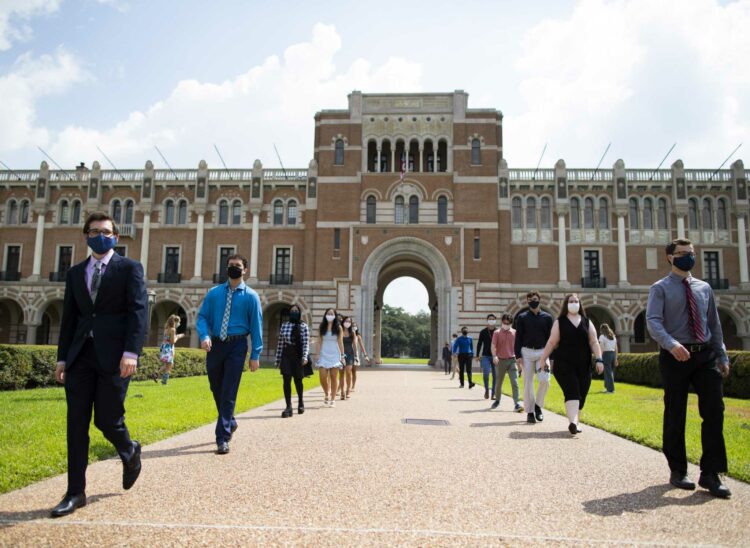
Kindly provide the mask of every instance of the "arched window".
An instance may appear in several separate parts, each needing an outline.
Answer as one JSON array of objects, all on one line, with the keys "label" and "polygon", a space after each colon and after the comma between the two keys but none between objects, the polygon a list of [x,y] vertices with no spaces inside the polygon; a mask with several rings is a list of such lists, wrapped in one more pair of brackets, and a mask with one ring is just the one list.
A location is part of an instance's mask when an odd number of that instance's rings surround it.
[{"label": "arched window", "polygon": [[688,226],[690,230],[698,230],[698,204],[696,198],[690,198],[688,202]]},{"label": "arched window", "polygon": [[69,224],[69,204],[67,200],[61,200],[60,205],[59,224]]},{"label": "arched window", "polygon": [[629,213],[630,229],[639,229],[639,211],[638,200],[635,198],[630,198],[629,203]]},{"label": "arched window", "polygon": [[395,218],[394,220],[395,224],[404,224],[405,220],[404,210],[405,204],[403,196],[397,196],[395,199]]},{"label": "arched window", "polygon": [[514,197],[512,200],[512,228],[522,228],[522,201],[520,197]]},{"label": "arched window", "polygon": [[[72,208],[72,213],[71,224],[77,225],[80,224],[81,216],[81,202],[78,200],[74,200]],[[23,215],[23,209],[22,211],[22,217]],[[24,222],[26,221],[21,221]]]},{"label": "arched window", "polygon": [[713,230],[713,220],[711,202],[710,198],[704,198],[703,202],[702,213],[702,218],[703,230]]},{"label": "arched window", "polygon": [[278,199],[274,201],[273,210],[273,225],[282,225],[284,217],[284,208],[282,200]]},{"label": "arched window", "polygon": [[473,138],[471,144],[471,165],[481,165],[481,150],[480,146],[481,144],[479,138]]},{"label": "arched window", "polygon": [[438,224],[447,224],[448,220],[448,201],[446,196],[440,196],[437,201],[438,209]]},{"label": "arched window", "polygon": [[112,215],[111,215],[116,223],[121,223],[122,217],[122,206],[120,200],[114,200],[111,207],[112,209]]},{"label": "arched window", "polygon": [[127,200],[125,203],[125,209],[124,224],[133,224],[134,206],[134,202],[131,200]]},{"label": "arched window", "polygon": [[409,199],[409,224],[418,224],[419,220],[419,201],[418,197],[413,195]]},{"label": "arched window", "polygon": [[296,200],[290,200],[287,205],[287,225],[296,225],[297,221],[297,204]]},{"label": "arched window", "polygon": [[15,200],[11,200],[8,205],[7,224],[18,224],[18,204]]},{"label": "arched window", "polygon": [[646,230],[650,230],[654,228],[653,221],[653,200],[650,198],[644,198],[643,203],[643,228]]},{"label": "arched window", "polygon": [[187,224],[187,202],[184,200],[180,200],[178,204],[177,217],[177,224],[182,225]]},{"label": "arched window", "polygon": [[580,229],[580,202],[578,198],[571,198],[570,203],[570,223],[571,229]]},{"label": "arched window", "polygon": [[242,204],[240,200],[234,200],[232,204],[232,224],[235,225],[241,224],[242,218]]},{"label": "arched window", "polygon": [[551,229],[551,205],[549,197],[543,197],[541,200],[541,204],[540,227],[543,229]]},{"label": "arched window", "polygon": [[219,225],[227,225],[229,221],[229,206],[227,200],[221,200],[219,204]]},{"label": "arched window", "polygon": [[589,229],[594,227],[594,202],[592,198],[589,197],[584,199],[584,228]]},{"label": "arched window", "polygon": [[721,198],[718,200],[717,219],[717,228],[720,230],[727,230],[728,225],[727,218],[727,204],[725,198]]},{"label": "arched window", "polygon": [[528,197],[526,204],[526,228],[533,229],[537,228],[536,219],[536,199],[533,197]]},{"label": "arched window", "polygon": [[371,195],[366,198],[366,224],[376,224],[376,200],[375,196]]},{"label": "arched window", "polygon": [[174,224],[175,220],[175,209],[173,200],[170,199],[165,202],[164,209],[165,207],[165,218],[164,222],[166,225],[170,225]]},{"label": "arched window", "polygon": [[609,229],[610,219],[607,199],[602,197],[599,201],[599,229]]},{"label": "arched window", "polygon": [[[24,200],[21,202],[20,215],[20,223],[24,224],[28,223],[29,219],[29,213],[30,205],[28,200]],[[78,202],[79,206],[79,212],[80,210],[80,202]]]},{"label": "arched window", "polygon": [[667,202],[665,198],[659,198],[657,204],[657,228],[661,230],[667,229]]},{"label": "arched window", "polygon": [[335,142],[335,165],[344,165],[344,141],[341,139],[337,139]]}]

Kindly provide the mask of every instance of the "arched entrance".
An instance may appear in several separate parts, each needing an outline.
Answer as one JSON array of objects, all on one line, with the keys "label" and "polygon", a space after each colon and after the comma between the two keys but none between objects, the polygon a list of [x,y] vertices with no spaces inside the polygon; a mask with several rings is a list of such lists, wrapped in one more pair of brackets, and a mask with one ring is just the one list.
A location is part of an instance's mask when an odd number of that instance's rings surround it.
[{"label": "arched entrance", "polygon": [[367,349],[371,351],[376,363],[381,363],[381,319],[380,314],[383,304],[383,293],[387,284],[399,277],[408,276],[413,277],[422,282],[428,291],[431,320],[430,364],[436,363],[441,342],[448,341],[457,317],[454,308],[455,296],[452,287],[452,277],[450,268],[445,258],[439,250],[428,242],[412,237],[400,237],[379,245],[369,256],[363,267],[360,287],[355,288],[357,295],[354,316],[362,318],[361,325],[364,342]]},{"label": "arched entrance", "polygon": [[148,336],[146,346],[157,347],[161,345],[164,333],[164,326],[168,317],[174,314],[180,317],[180,325],[177,330],[177,334],[184,334],[184,337],[177,341],[176,346],[181,347],[190,347],[190,329],[188,329],[188,323],[186,311],[177,302],[165,300],[154,305],[151,312],[150,327]]},{"label": "arched entrance", "polygon": [[[278,342],[278,334],[282,323],[288,319],[288,310],[291,304],[283,302],[275,302],[267,307],[263,312],[263,351],[261,357],[261,361],[274,362],[276,350]],[[313,326],[308,326],[311,330]]]},{"label": "arched entrance", "polygon": [[738,330],[737,325],[733,317],[723,309],[719,308],[719,317],[722,328],[723,338],[725,345],[728,350],[743,350],[743,341],[738,335]]},{"label": "arched entrance", "polygon": [[595,305],[585,305],[585,313],[596,329],[597,335],[601,335],[601,324],[606,323],[613,331],[618,332],[618,327],[615,319],[606,308]]},{"label": "arched entrance", "polygon": [[26,328],[23,324],[23,312],[19,304],[15,301],[11,299],[0,299],[0,344],[21,344],[26,342]]},{"label": "arched entrance", "polygon": [[48,304],[41,315],[41,322],[37,329],[35,344],[42,345],[56,345],[59,339],[62,315],[63,300],[56,300],[49,303]]}]

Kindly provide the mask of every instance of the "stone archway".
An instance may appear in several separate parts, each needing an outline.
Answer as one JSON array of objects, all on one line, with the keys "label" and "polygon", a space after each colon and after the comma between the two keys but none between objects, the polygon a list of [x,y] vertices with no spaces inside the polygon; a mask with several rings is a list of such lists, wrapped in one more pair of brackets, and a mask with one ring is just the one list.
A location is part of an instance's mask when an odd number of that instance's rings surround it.
[{"label": "stone archway", "polygon": [[26,342],[27,329],[24,325],[24,317],[23,310],[20,304],[13,299],[9,298],[2,298],[0,301],[0,344],[22,344]]},{"label": "stone archway", "polygon": [[28,342],[33,343],[40,345],[56,345],[59,340],[62,317],[63,300],[54,300],[47,303],[45,308],[40,314],[40,324],[37,328],[35,341]]},{"label": "stone archway", "polygon": [[164,327],[167,320],[170,315],[174,314],[179,316],[181,320],[176,333],[186,335],[178,340],[175,346],[180,347],[191,347],[191,331],[188,325],[188,318],[186,310],[179,303],[169,300],[163,300],[156,303],[153,307],[151,311],[150,327],[145,346],[159,347],[162,343],[162,339],[164,335]]},{"label": "stone archway", "polygon": [[451,333],[457,321],[454,305],[456,301],[456,292],[452,286],[452,276],[448,262],[441,252],[430,243],[415,237],[399,237],[382,244],[370,253],[363,267],[361,277],[361,285],[355,288],[355,303],[354,316],[361,318],[361,328],[365,345],[371,351],[376,363],[380,356],[380,320],[378,306],[382,307],[382,295],[385,288],[390,281],[402,276],[412,276],[424,284],[430,296],[431,321],[432,327],[430,362],[436,363],[437,353],[442,341],[450,340]]}]

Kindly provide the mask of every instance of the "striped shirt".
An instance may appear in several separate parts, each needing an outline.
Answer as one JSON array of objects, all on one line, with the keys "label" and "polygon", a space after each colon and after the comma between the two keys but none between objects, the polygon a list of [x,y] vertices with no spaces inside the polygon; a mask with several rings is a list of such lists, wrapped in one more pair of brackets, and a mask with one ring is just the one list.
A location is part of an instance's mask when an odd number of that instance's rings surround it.
[{"label": "striped shirt", "polygon": [[[292,340],[292,333],[294,325],[292,322],[287,321],[282,324],[279,333],[275,361],[277,367],[280,366],[282,354],[286,346],[290,346],[294,344]],[[300,322],[300,333],[302,341],[302,347],[303,349],[301,359],[303,361],[309,357],[309,330],[307,324],[303,322]]]}]

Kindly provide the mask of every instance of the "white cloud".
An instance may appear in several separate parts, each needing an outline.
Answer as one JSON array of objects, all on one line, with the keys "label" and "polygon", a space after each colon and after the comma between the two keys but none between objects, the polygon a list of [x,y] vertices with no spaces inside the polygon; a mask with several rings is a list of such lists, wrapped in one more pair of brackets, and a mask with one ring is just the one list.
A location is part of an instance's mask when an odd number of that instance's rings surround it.
[{"label": "white cloud", "polygon": [[231,79],[218,83],[184,80],[177,83],[170,95],[142,111],[134,112],[113,127],[106,129],[72,126],[60,131],[52,147],[52,155],[61,162],[68,164],[97,157],[96,146],[100,146],[119,166],[141,167],[147,159],[153,159],[157,167],[161,163],[154,150],[154,144],[159,147],[173,166],[193,167],[205,158],[211,167],[220,163],[211,146],[216,142],[229,166],[250,166],[255,158],[260,158],[266,166],[278,165],[273,148],[275,142],[287,167],[306,167],[313,154],[314,113],[323,108],[346,108],[346,95],[354,89],[389,91],[416,91],[420,90],[421,66],[398,58],[391,58],[378,67],[360,58],[343,71],[335,65],[334,58],[341,46],[341,39],[333,26],[317,24],[313,29],[311,41],[290,45],[281,57],[273,56]]},{"label": "white cloud", "polygon": [[605,2],[600,0],[584,0],[564,19],[542,21],[527,31],[517,69],[522,78],[518,89],[528,108],[520,114],[507,113],[505,124],[505,153],[511,166],[535,165],[544,142],[550,142],[543,164],[549,166],[562,156],[571,167],[594,166],[608,141],[614,143],[604,165],[610,165],[621,156],[629,166],[653,167],[675,140],[679,144],[668,163],[681,156],[689,167],[714,167],[742,140],[747,140],[750,127],[750,33],[750,4],[747,0],[722,6],[711,0],[693,0]]},{"label": "white cloud", "polygon": [[28,40],[32,34],[31,27],[24,22],[32,17],[56,12],[62,0],[1,0],[0,5],[0,52],[10,49],[13,43]]},{"label": "white cloud", "polygon": [[20,56],[6,75],[0,77],[0,120],[3,120],[3,128],[0,134],[0,151],[10,151],[40,145],[47,145],[49,138],[49,132],[45,127],[36,125],[36,101],[41,97],[65,92],[76,83],[83,81],[88,77],[76,58],[64,49],[60,47],[54,54],[35,57],[29,53]]}]

